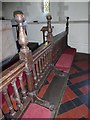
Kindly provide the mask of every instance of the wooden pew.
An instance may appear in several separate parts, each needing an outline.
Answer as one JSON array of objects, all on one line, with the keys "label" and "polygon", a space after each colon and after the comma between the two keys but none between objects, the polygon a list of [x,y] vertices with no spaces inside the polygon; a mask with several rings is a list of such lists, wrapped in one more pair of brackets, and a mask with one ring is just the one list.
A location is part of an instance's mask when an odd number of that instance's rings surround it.
[{"label": "wooden pew", "polygon": [[[66,31],[54,37],[53,37],[52,33],[51,20],[52,19],[50,15],[48,16],[47,17],[47,25],[48,31],[47,38],[47,42],[40,47],[35,51],[32,53],[27,46],[28,42],[27,41],[27,36],[26,36],[24,28],[23,29],[24,16],[23,14],[17,13],[15,16],[15,20],[17,21],[19,28],[19,43],[21,46],[21,47],[19,55],[20,60],[10,67],[1,73],[0,74],[1,79],[0,86],[1,97],[4,97],[3,103],[6,103],[3,109],[2,105],[1,104],[0,114],[4,114],[1,116],[3,118],[4,115],[6,118],[8,113],[9,117],[16,118],[22,118],[26,117],[33,118],[31,117],[38,118],[36,117],[45,118],[54,118],[55,114],[57,113],[58,107],[60,104],[61,97],[59,100],[60,101],[52,101],[53,90],[55,92],[55,91],[53,86],[55,82],[57,86],[58,82],[61,86],[61,91],[58,92],[57,96],[57,98],[59,94],[62,98],[62,95],[68,79],[68,73],[62,72],[61,70],[57,70],[57,68],[55,66],[56,63],[64,51],[68,46],[67,44],[68,26],[66,26]],[[56,75],[51,86],[54,89],[48,89],[42,100],[39,96],[38,98],[37,95],[43,85],[49,74],[52,71],[52,69],[55,74]],[[10,87],[11,87],[13,91],[14,92],[10,94]],[[49,92],[51,97],[48,97],[48,92]],[[38,112],[39,110],[44,112],[40,113]],[[38,108],[37,110],[36,112],[36,108]],[[37,111],[37,115],[35,114]],[[59,79],[59,80],[56,79],[60,78]],[[61,82],[64,81],[63,83]]]}]

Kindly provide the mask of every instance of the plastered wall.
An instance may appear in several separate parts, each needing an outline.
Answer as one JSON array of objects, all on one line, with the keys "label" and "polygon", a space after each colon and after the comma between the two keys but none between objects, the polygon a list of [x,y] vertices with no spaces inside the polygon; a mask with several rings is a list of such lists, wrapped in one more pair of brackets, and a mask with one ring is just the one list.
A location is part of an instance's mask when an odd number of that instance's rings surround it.
[{"label": "plastered wall", "polygon": [[[53,18],[53,21],[58,21],[58,23],[56,24],[52,24],[54,25],[53,34],[54,36],[57,32],[58,33],[65,29],[65,28],[66,27],[62,28],[63,24],[62,25],[61,21],[65,20],[65,17],[68,16],[70,17],[70,21],[83,21],[81,22],[74,23],[70,23],[69,28],[69,39],[68,44],[71,46],[76,48],[78,52],[87,53],[89,53],[90,51],[88,51],[88,46],[90,46],[90,43],[88,41],[88,23],[84,21],[88,21],[88,3],[86,2],[60,2],[62,3],[58,2],[60,3],[51,3],[50,7],[51,9],[50,11]],[[13,19],[13,11],[18,10],[22,10],[24,13],[28,22],[32,22],[32,21],[36,20],[40,22],[46,21],[45,16],[46,16],[43,12],[42,14],[41,3],[37,2],[38,3],[4,3],[3,6],[3,16],[8,19]],[[42,41],[42,33],[40,31],[41,27],[47,24],[29,24],[27,29],[28,31],[28,40],[41,43]]]}]

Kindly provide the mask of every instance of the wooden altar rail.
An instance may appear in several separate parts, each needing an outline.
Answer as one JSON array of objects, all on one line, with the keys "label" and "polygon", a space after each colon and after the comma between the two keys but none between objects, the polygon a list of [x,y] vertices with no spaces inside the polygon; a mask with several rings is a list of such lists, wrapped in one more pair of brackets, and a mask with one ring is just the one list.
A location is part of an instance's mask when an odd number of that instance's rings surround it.
[{"label": "wooden altar rail", "polygon": [[37,50],[33,55],[33,70],[32,68],[35,82],[35,87],[38,87],[38,89],[41,87],[46,78],[50,71],[50,66],[52,58],[51,57],[51,48],[52,50],[51,46],[52,47],[51,43],[47,43],[47,42],[38,49]]},{"label": "wooden altar rail", "polygon": [[[11,116],[12,116],[15,118],[19,118],[30,102],[32,102],[34,94],[32,93],[36,90],[37,91],[39,91],[44,82],[52,69],[52,65],[54,65],[60,56],[62,52],[67,46],[67,40],[68,30],[67,32],[68,26],[66,26],[66,31],[54,37],[52,35],[51,20],[51,16],[48,16],[47,19],[47,27],[48,29],[47,42],[44,44],[34,52],[33,53],[28,49],[27,44],[25,33],[23,26],[23,15],[21,14],[16,14],[16,20],[18,24],[19,28],[19,42],[22,47],[20,53],[19,52],[20,58],[20,60],[16,63],[1,73],[0,74],[1,81],[0,82],[0,89],[1,95],[3,94]],[[11,98],[8,90],[8,86],[10,83],[12,87],[14,92],[12,95],[16,102],[17,108],[18,111],[15,110],[12,99]],[[5,110],[4,112],[2,108],[3,105],[1,105],[0,114],[0,118],[4,118],[2,114],[5,114]],[[26,74],[26,84],[25,84],[22,76],[23,72],[23,70]],[[19,88],[17,84],[16,85],[17,78],[20,78],[18,79],[20,86],[19,84]]]}]

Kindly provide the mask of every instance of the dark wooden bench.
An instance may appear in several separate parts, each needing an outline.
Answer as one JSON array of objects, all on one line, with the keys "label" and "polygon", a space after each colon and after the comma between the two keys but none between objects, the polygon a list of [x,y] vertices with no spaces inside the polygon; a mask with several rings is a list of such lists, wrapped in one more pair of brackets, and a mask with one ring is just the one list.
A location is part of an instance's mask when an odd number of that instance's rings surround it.
[{"label": "dark wooden bench", "polygon": [[[19,42],[21,46],[20,52],[19,55],[20,60],[18,61],[7,69],[0,73],[0,77],[2,75],[0,83],[0,97],[4,97],[3,104],[5,104],[5,106],[1,105],[0,114],[2,114],[1,118],[3,119],[4,117],[8,118],[8,116],[12,118],[54,118],[57,113],[64,90],[65,86],[66,86],[69,75],[68,73],[70,69],[73,60],[68,57],[70,61],[70,64],[66,63],[68,64],[68,68],[64,65],[65,69],[61,69],[61,63],[64,58],[62,56],[66,54],[66,55],[71,54],[68,56],[73,56],[74,58],[74,54],[72,54],[72,49],[68,47],[67,43],[68,29],[68,18],[67,20],[66,29],[67,30],[54,37],[52,35],[51,19],[52,19],[50,15],[48,16],[47,17],[48,22],[47,26],[48,30],[47,38],[47,42],[41,46],[36,50],[32,53],[27,46],[27,44],[25,36],[25,32],[23,26],[24,17],[22,14],[18,13],[15,16],[17,22],[19,27]],[[39,91],[40,91],[43,86],[45,81],[46,81],[48,76],[49,76],[50,72],[53,72],[55,75],[47,90],[42,99],[37,96]],[[66,67],[68,70],[68,72],[65,71]],[[2,107],[6,107],[5,109]],[[10,91],[12,90],[13,92]]]}]

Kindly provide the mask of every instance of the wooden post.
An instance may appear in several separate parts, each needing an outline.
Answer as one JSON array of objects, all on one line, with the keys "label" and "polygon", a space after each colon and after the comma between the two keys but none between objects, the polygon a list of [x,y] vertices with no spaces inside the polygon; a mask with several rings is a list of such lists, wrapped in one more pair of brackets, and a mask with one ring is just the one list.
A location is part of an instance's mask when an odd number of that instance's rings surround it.
[{"label": "wooden post", "polygon": [[66,20],[67,20],[66,23],[66,33],[67,31],[66,40],[66,44],[68,47],[68,38],[69,26],[69,17],[67,17]]},{"label": "wooden post", "polygon": [[20,53],[19,54],[20,60],[24,61],[25,63],[26,79],[27,77],[28,91],[31,92],[32,92],[33,88],[33,79],[32,70],[33,58],[31,50],[29,50],[29,48],[27,46],[28,43],[26,34],[25,33],[25,29],[23,24],[25,20],[24,15],[21,11],[21,14],[19,10],[19,13],[17,10],[15,14],[15,19],[18,24],[19,32],[19,43],[21,46]]},{"label": "wooden post", "polygon": [[43,26],[41,30],[43,34],[43,43],[45,43],[46,39],[45,41],[46,35],[45,34],[47,30],[48,32],[48,30],[47,26]]},{"label": "wooden post", "polygon": [[22,95],[24,100],[27,98],[26,91],[24,84],[22,73],[21,73],[19,77],[20,84],[21,88]]},{"label": "wooden post", "polygon": [[48,30],[47,39],[48,42],[51,42],[53,37],[52,33],[51,20],[52,19],[51,15],[47,15],[49,16],[46,16],[47,20],[47,26]]},{"label": "wooden post", "polygon": [[69,24],[69,17],[65,18],[67,19],[66,26],[66,30],[68,34]]}]

